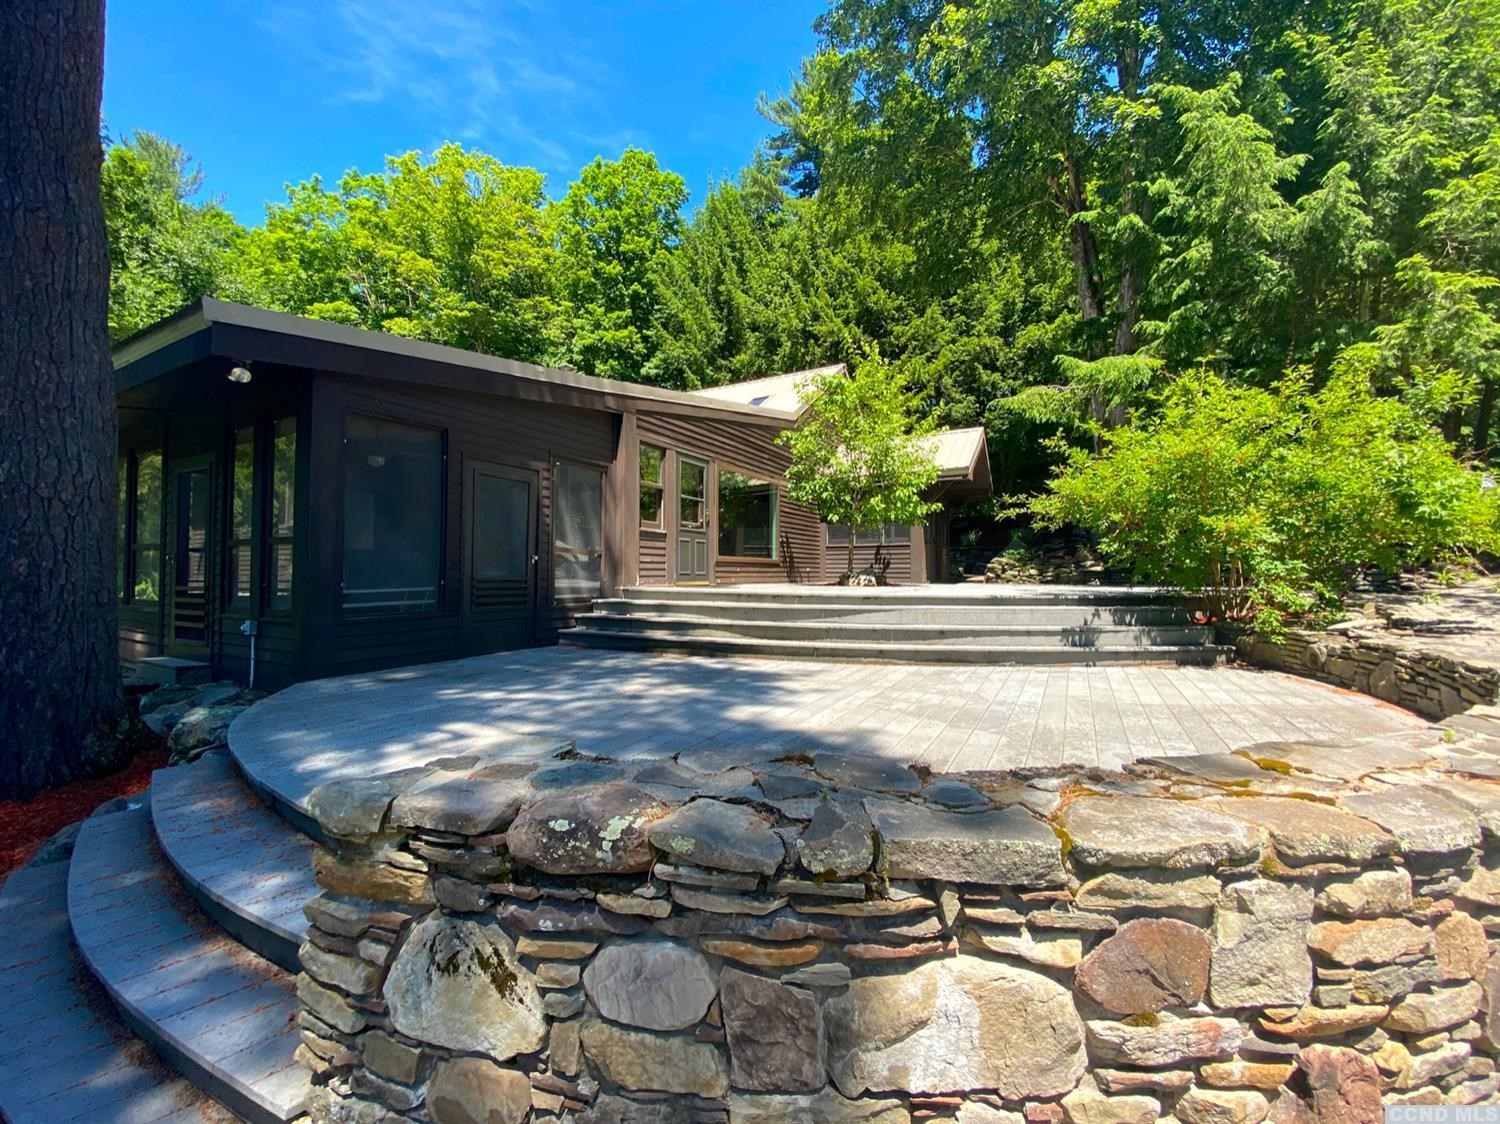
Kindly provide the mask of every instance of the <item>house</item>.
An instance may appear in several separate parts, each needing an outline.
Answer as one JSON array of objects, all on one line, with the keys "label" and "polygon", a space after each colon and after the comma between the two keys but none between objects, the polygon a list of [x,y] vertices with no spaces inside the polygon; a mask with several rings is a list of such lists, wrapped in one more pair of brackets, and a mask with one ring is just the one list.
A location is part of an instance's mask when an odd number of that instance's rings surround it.
[{"label": "house", "polygon": [[[222,676],[254,679],[265,685],[553,642],[591,600],[633,585],[660,583],[826,582],[843,570],[846,540],[784,494],[788,456],[775,439],[800,418],[799,372],[690,394],[615,381],[206,298],[119,345],[114,354],[120,419],[119,628],[126,665],[159,656],[207,663]],[[924,527],[886,527],[857,537],[861,564],[880,558],[895,582],[922,582],[939,572],[941,516]],[[989,471],[982,431],[956,431],[930,439],[944,469],[936,494],[954,503],[989,493]]]}]

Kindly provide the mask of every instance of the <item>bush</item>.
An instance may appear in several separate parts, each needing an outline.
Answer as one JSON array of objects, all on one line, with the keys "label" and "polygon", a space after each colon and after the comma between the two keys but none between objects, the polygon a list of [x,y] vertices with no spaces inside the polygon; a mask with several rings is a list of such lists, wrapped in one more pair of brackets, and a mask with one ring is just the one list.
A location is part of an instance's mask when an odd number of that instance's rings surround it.
[{"label": "bush", "polygon": [[1045,493],[1028,505],[1042,526],[1079,525],[1098,534],[1102,551],[1112,563],[1130,568],[1136,579],[1202,591],[1221,619],[1253,620],[1260,627],[1278,627],[1286,615],[1332,603],[1344,592],[1356,566],[1373,565],[1389,571],[1452,560],[1468,551],[1493,551],[1500,543],[1500,498],[1484,488],[1480,473],[1456,459],[1443,439],[1402,401],[1375,396],[1364,379],[1343,375],[1315,394],[1303,373],[1291,373],[1270,390],[1230,384],[1214,374],[1198,373],[1167,386],[1146,418],[1108,434],[1102,455],[1072,450]]}]

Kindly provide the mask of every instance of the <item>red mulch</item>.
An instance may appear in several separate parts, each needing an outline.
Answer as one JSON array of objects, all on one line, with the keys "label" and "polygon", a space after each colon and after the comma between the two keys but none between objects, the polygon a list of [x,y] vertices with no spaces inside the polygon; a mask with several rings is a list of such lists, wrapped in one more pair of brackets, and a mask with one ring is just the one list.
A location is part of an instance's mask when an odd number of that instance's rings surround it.
[{"label": "red mulch", "polygon": [[111,775],[80,781],[45,793],[28,801],[0,801],[0,877],[24,864],[47,839],[67,825],[88,816],[99,804],[118,796],[129,796],[142,792],[149,786],[152,772],[168,763],[168,750],[163,746],[142,754],[124,769]]}]

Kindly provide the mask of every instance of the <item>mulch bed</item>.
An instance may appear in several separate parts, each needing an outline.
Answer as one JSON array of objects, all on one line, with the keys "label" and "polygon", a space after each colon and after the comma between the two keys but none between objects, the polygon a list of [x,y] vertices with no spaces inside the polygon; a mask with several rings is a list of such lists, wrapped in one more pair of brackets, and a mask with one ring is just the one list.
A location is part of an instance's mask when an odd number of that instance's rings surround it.
[{"label": "mulch bed", "polygon": [[106,776],[84,780],[52,790],[28,801],[0,801],[0,876],[4,876],[24,864],[46,840],[67,825],[86,817],[100,804],[115,797],[137,795],[149,786],[152,772],[168,763],[168,750],[163,745],[139,756],[124,769]]}]

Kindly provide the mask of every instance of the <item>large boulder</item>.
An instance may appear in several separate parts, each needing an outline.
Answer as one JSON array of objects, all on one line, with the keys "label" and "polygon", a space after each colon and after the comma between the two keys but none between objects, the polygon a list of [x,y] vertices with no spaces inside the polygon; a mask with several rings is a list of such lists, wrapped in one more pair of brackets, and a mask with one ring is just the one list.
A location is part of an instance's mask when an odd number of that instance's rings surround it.
[{"label": "large boulder", "polygon": [[513,942],[497,924],[433,913],[418,922],[409,933],[389,971],[383,990],[393,1027],[410,1038],[461,1051],[487,1054],[499,1062],[539,1049],[547,1032],[536,978],[519,963]]},{"label": "large boulder", "polygon": [[1042,974],[1012,965],[961,955],[953,959],[928,962],[903,973],[855,978],[844,992],[830,997],[825,1004],[829,1067],[834,1081],[845,1096],[857,1097],[866,1092],[956,1093],[979,1089],[997,1090],[1006,1099],[1058,1096],[1075,1087],[1085,1068],[1084,1029],[1068,990]]},{"label": "large boulder", "polygon": [[646,834],[650,826],[669,812],[669,805],[639,788],[621,783],[608,783],[563,790],[540,799],[520,811],[506,833],[507,845],[513,861],[557,876],[599,873],[639,873],[650,868],[654,856]]}]

